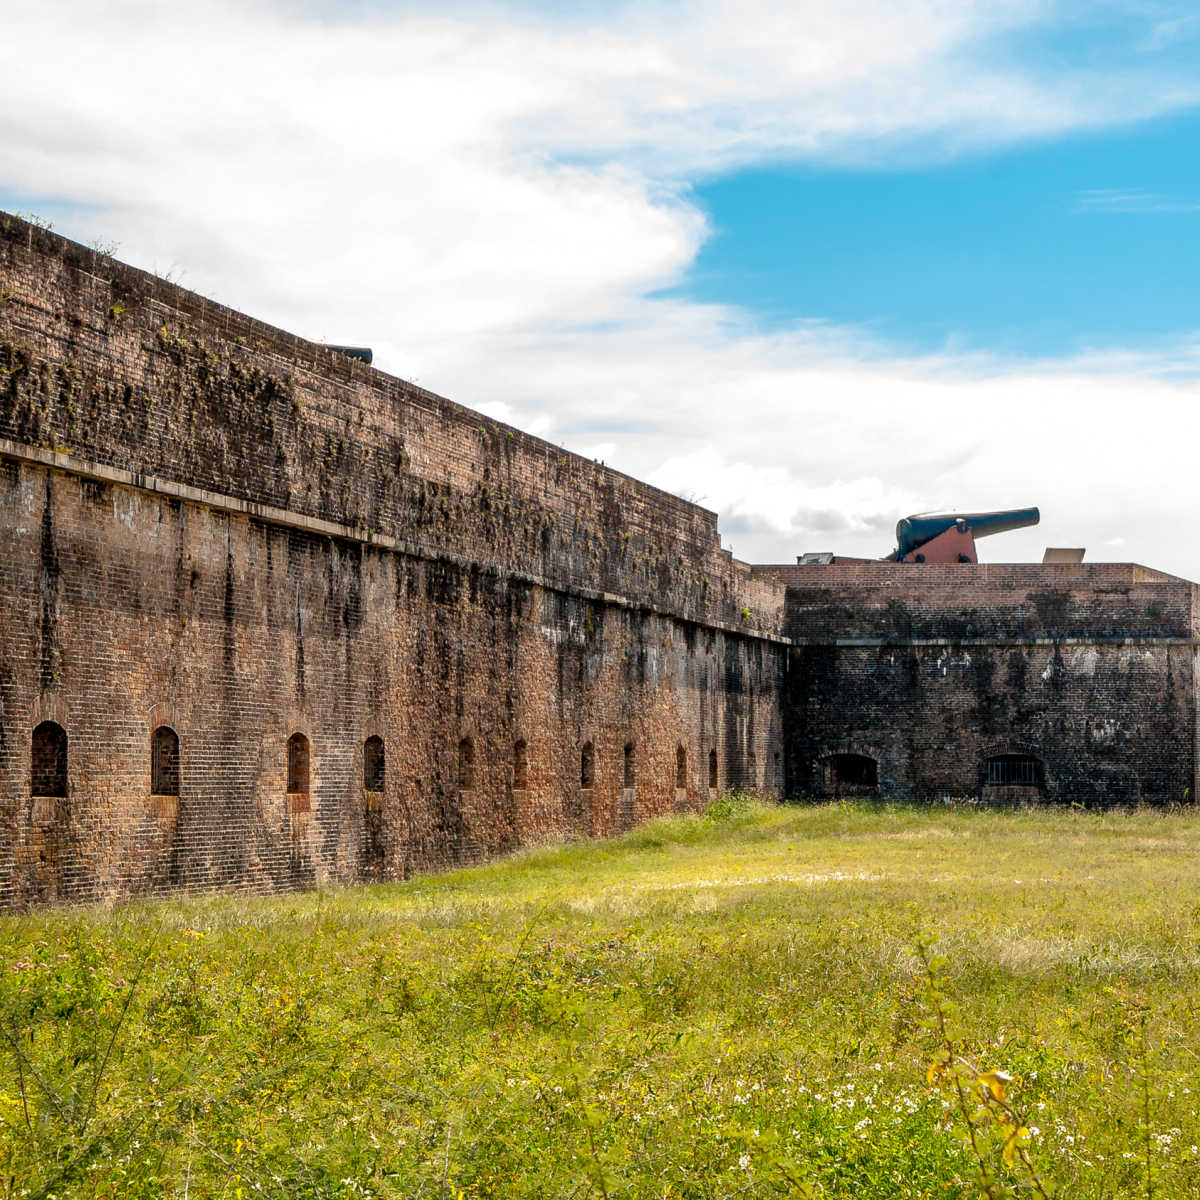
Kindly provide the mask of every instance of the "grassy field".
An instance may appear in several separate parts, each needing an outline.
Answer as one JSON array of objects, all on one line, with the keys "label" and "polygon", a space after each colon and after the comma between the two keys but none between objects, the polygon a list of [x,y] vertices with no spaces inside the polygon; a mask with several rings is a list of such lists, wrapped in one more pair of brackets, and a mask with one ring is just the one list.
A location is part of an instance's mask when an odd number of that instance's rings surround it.
[{"label": "grassy field", "polygon": [[[0,920],[0,1196],[8,1197],[575,1197],[950,1197],[980,1195],[979,1155],[995,1172],[991,1192],[1087,1197],[1200,1197],[1200,817],[1194,813],[989,812],[850,804],[770,807],[723,800],[708,817],[661,821],[616,841],[532,851],[500,864],[397,884],[276,898],[200,897]],[[923,952],[941,980],[931,994]]]}]

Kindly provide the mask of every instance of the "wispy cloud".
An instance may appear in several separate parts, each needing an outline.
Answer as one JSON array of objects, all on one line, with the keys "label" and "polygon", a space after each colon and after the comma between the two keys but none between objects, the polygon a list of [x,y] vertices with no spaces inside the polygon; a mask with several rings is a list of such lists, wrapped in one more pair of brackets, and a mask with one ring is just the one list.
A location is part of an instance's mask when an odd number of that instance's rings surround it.
[{"label": "wispy cloud", "polygon": [[1200,38],[1200,15],[1192,13],[1185,15],[1172,15],[1152,22],[1142,45],[1145,50],[1155,52]]},{"label": "wispy cloud", "polygon": [[1076,197],[1076,211],[1084,212],[1142,214],[1183,214],[1200,212],[1200,201],[1172,197],[1140,190],[1126,190],[1110,188],[1098,188],[1082,190]]}]

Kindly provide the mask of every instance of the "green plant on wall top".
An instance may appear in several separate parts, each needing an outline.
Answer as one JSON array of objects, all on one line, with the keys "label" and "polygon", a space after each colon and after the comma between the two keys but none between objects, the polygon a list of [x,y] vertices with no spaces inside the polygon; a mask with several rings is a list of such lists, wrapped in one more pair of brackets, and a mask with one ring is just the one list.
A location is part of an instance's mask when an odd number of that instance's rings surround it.
[{"label": "green plant on wall top", "polygon": [[[32,212],[22,211],[17,211],[13,215],[20,220],[34,227],[47,232],[52,231],[54,227],[52,222]],[[8,224],[6,221],[5,227],[7,230]]]}]

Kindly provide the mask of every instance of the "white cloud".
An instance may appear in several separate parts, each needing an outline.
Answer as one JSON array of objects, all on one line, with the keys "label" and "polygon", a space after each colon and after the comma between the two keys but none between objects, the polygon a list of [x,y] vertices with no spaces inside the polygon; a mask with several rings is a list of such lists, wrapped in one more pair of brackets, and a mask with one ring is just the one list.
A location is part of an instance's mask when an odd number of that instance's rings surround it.
[{"label": "white cloud", "polygon": [[[519,425],[528,415],[554,412],[549,437],[720,512],[724,537],[741,559],[784,562],[809,549],[879,557],[892,549],[894,521],[911,512],[956,508],[970,510],[1041,506],[1042,526],[986,540],[980,550],[985,561],[1040,560],[1044,545],[1086,545],[1091,559],[1128,558],[1193,577],[1200,576],[1200,551],[1179,531],[1194,509],[1195,447],[1200,444],[1200,376],[1187,346],[1174,355],[1083,356],[1058,362],[1008,363],[983,357],[889,358],[868,341],[856,349],[846,330],[753,334],[715,312],[684,305],[659,324],[636,315],[627,327],[514,347],[498,339],[434,370],[452,381],[454,395],[504,397]],[[595,424],[630,431],[599,455],[589,434]],[[1159,366],[1192,360],[1193,372],[1164,376]]]},{"label": "white cloud", "polygon": [[1194,77],[1138,59],[1070,70],[1021,64],[1005,48],[1009,37],[1062,18],[1059,9],[1033,0],[867,0],[798,4],[719,0],[525,12],[486,5],[333,14],[252,4],[166,5],[145,0],[45,0],[6,13],[0,67],[11,102],[0,108],[0,192],[21,197],[73,236],[117,239],[121,257],[149,267],[181,264],[186,285],[307,336],[374,345],[378,365],[721,509],[739,556],[775,560],[809,548],[883,554],[894,518],[919,507],[1044,505],[1044,529],[984,544],[997,555],[1124,536],[1136,557],[1200,574],[1174,536],[1187,496],[1195,429],[1195,346],[1172,346],[1159,362],[1107,349],[1069,363],[1028,368],[969,358],[901,359],[857,331],[810,323],[766,336],[737,311],[647,297],[683,277],[709,229],[688,194],[690,182],[734,166],[790,158],[867,162],[974,147],[1169,111],[1200,99]]},{"label": "white cloud", "polygon": [[119,240],[126,255],[145,265],[183,263],[190,285],[310,335],[391,337],[413,351],[480,333],[600,321],[624,314],[629,301],[681,277],[706,233],[706,220],[687,199],[688,181],[734,166],[792,155],[860,159],[894,155],[898,147],[979,145],[1179,107],[1200,94],[1192,79],[1145,71],[1123,88],[1111,72],[1037,73],[1005,59],[1002,39],[1054,15],[1036,0],[844,0],[839,4],[717,0],[691,5],[652,3],[557,17],[486,6],[466,16],[421,4],[334,20],[256,4],[163,5],[155,0],[45,0],[7,13],[0,63],[12,103],[0,108],[1,184],[11,192],[93,207],[71,215],[70,228]]}]

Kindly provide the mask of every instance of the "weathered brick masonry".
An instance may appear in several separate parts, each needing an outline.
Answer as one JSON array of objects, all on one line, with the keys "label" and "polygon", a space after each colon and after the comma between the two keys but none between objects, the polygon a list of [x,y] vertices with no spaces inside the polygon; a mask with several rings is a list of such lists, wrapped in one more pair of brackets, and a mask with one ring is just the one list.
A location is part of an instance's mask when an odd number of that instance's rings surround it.
[{"label": "weathered brick masonry", "polygon": [[0,220],[0,900],[6,905],[194,887],[281,888],[465,862],[533,840],[616,830],[652,814],[699,806],[714,784],[780,789],[783,589],[721,551],[714,514],[7,216]]},{"label": "weathered brick masonry", "polygon": [[200,887],[279,889],[469,862],[527,842],[615,831],[653,814],[697,808],[718,788],[752,785],[772,795],[856,791],[896,796],[1175,802],[1196,797],[1197,588],[1141,566],[851,563],[751,568],[721,551],[715,515],[319,346],[284,333],[0,213],[0,906]]},{"label": "weathered brick masonry", "polygon": [[[793,640],[784,707],[789,785],[804,794],[838,789],[827,765],[838,756],[857,756],[877,763],[877,790],[880,795],[1014,799],[1036,796],[1094,804],[1190,801],[1197,795],[1195,740],[1198,588],[1186,581],[1133,564],[992,564],[919,565],[881,563],[754,568],[788,585],[786,631]],[[1028,760],[1031,777],[1024,782],[990,783],[988,763],[995,759]],[[1015,779],[994,768],[991,778]]]}]

